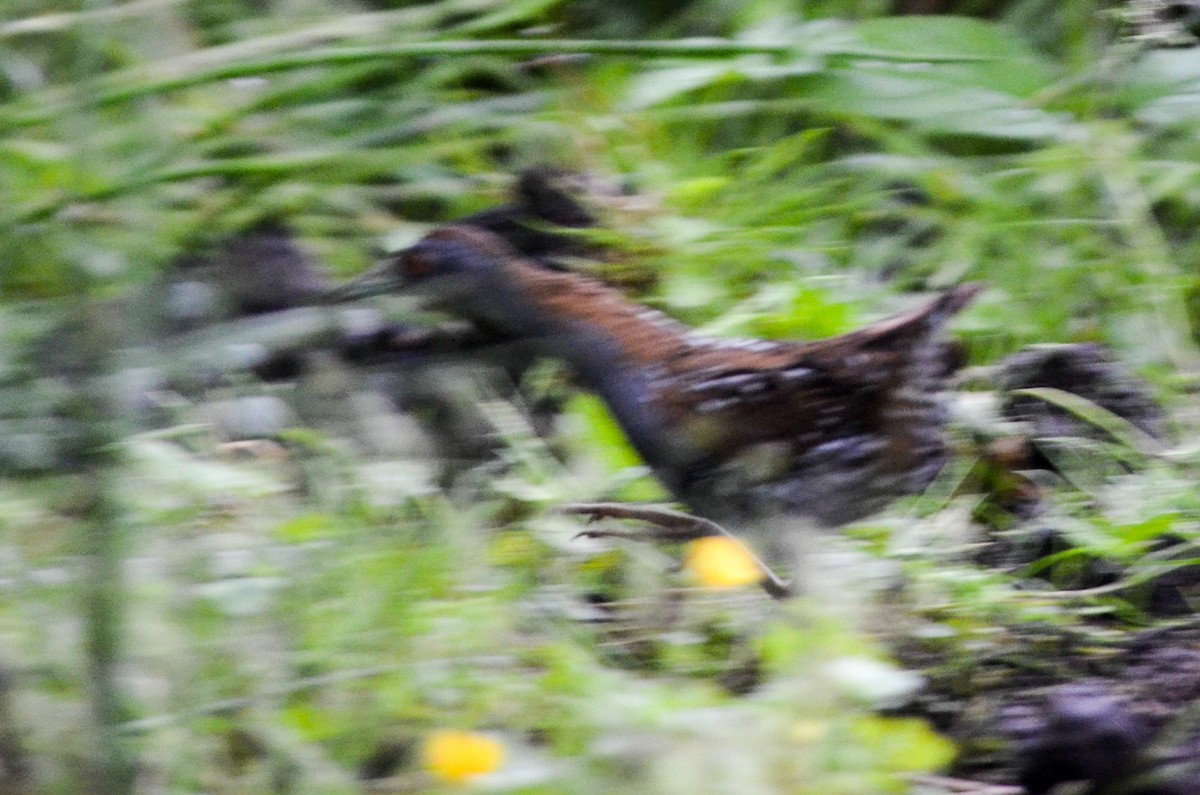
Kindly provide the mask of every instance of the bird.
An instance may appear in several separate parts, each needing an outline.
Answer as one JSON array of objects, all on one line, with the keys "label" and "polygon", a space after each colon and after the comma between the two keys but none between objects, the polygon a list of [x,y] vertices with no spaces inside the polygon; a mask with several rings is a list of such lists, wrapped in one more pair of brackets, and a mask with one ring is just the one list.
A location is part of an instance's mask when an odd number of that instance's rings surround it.
[{"label": "bird", "polygon": [[947,290],[924,305],[840,336],[809,342],[722,338],[705,335],[593,278],[546,267],[516,251],[503,237],[477,226],[449,225],[437,228],[342,291],[352,297],[397,290],[418,294],[432,307],[467,320],[484,329],[532,343],[540,353],[564,360],[582,385],[601,397],[633,448],[667,490],[692,511],[715,520],[778,513],[800,516],[824,526],[839,526],[875,512],[899,496],[923,490],[949,458],[942,431],[948,415],[940,397],[947,381],[943,326],[984,289],[981,283],[964,283]]}]

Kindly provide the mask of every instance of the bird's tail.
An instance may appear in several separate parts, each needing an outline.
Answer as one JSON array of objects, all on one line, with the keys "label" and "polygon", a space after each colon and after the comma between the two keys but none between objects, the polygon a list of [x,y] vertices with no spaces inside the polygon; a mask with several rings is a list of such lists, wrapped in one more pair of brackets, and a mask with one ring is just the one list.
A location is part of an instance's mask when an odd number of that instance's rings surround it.
[{"label": "bird's tail", "polygon": [[898,365],[901,371],[883,395],[881,416],[889,431],[891,452],[904,475],[903,491],[914,492],[924,488],[945,463],[946,451],[941,431],[948,414],[941,398],[948,376],[957,368],[947,363],[952,357],[950,343],[939,338],[939,332],[950,319],[968,305],[985,287],[980,283],[966,283],[948,290],[933,301],[901,318],[904,322],[896,330],[903,340],[897,340]]},{"label": "bird's tail", "polygon": [[928,327],[936,329],[965,308],[976,296],[984,290],[985,284],[978,282],[971,282],[958,285],[946,291],[925,308]]}]

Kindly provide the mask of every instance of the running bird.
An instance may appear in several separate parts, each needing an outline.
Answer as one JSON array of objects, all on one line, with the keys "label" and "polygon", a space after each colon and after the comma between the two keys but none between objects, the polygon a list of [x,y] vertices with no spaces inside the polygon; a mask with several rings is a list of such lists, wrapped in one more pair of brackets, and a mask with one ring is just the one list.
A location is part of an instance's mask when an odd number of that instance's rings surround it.
[{"label": "running bird", "polygon": [[700,515],[718,519],[782,512],[806,517],[824,525],[839,525],[875,512],[897,496],[921,491],[947,461],[947,450],[941,432],[947,414],[939,398],[947,377],[941,328],[982,290],[982,284],[960,284],[921,307],[840,336],[809,343],[713,338],[699,333],[591,278],[546,268],[518,253],[499,235],[470,225],[441,227],[341,292],[344,298],[401,289],[426,295],[435,306],[505,335],[532,341],[541,351],[567,361],[584,385],[603,398],[634,448],[672,494]]}]

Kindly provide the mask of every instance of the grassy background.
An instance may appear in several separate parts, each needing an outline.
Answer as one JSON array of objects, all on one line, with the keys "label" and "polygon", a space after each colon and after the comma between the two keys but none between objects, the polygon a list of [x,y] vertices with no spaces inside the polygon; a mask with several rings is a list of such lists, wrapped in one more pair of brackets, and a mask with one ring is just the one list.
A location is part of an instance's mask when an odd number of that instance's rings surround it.
[{"label": "grassy background", "polygon": [[[10,784],[44,792],[358,792],[385,775],[393,791],[436,787],[414,758],[421,736],[445,726],[489,731],[506,746],[506,763],[485,785],[520,792],[906,792],[909,774],[945,766],[955,750],[921,721],[873,712],[914,687],[887,655],[899,637],[929,643],[965,680],[991,655],[1037,659],[1028,628],[1093,635],[1097,645],[1147,621],[1133,586],[1163,570],[1146,552],[1165,536],[1195,545],[1197,231],[1200,226],[1200,58],[1179,27],[1148,24],[1155,3],[1009,2],[956,4],[979,17],[891,17],[888,2],[633,2],[448,0],[422,5],[319,0],[61,3],[9,0],[0,27],[0,412],[10,477],[0,485],[0,725]],[[708,593],[682,587],[668,551],[569,541],[579,526],[550,510],[562,501],[655,493],[593,400],[570,400],[556,449],[534,434],[524,407],[485,393],[480,405],[501,457],[447,492],[420,432],[391,411],[362,408],[358,376],[335,367],[295,388],[267,387],[241,375],[212,390],[180,388],[171,423],[148,432],[110,389],[143,373],[198,367],[185,342],[162,345],[141,297],[179,255],[265,217],[286,217],[306,249],[343,277],[442,222],[502,201],[516,169],[545,163],[588,172],[634,191],[605,211],[622,256],[609,266],[657,307],[714,333],[807,339],[841,332],[913,303],[904,293],[982,279],[990,289],[955,325],[977,365],[1041,341],[1104,341],[1152,381],[1173,414],[1178,444],[1111,478],[1118,449],[1080,456],[1042,521],[1072,539],[1072,549],[1035,569],[988,569],[972,564],[974,496],[951,496],[973,464],[969,454],[927,494],[839,537],[820,537],[803,599],[777,606],[755,593]],[[286,455],[232,460],[210,422],[213,401],[264,393],[319,406],[331,422],[289,432]],[[1083,600],[1048,593],[1097,560],[1115,568],[1118,585]],[[217,331],[215,351],[257,342],[256,330]],[[578,597],[586,591],[619,600],[615,618]],[[382,420],[392,431],[387,446],[364,443]],[[903,576],[903,598],[879,596]]]}]

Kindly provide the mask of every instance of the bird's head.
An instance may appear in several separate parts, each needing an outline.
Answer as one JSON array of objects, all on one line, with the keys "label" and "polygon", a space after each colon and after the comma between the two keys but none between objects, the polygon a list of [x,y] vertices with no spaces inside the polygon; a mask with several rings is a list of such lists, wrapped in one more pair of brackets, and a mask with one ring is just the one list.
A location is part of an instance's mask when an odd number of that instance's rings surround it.
[{"label": "bird's head", "polygon": [[468,226],[446,226],[433,231],[413,246],[396,254],[371,270],[334,291],[338,300],[347,300],[396,291],[422,296],[434,303],[464,309],[470,309],[470,302],[486,300],[501,276],[500,272],[506,264],[519,256],[502,238],[490,232]]}]

